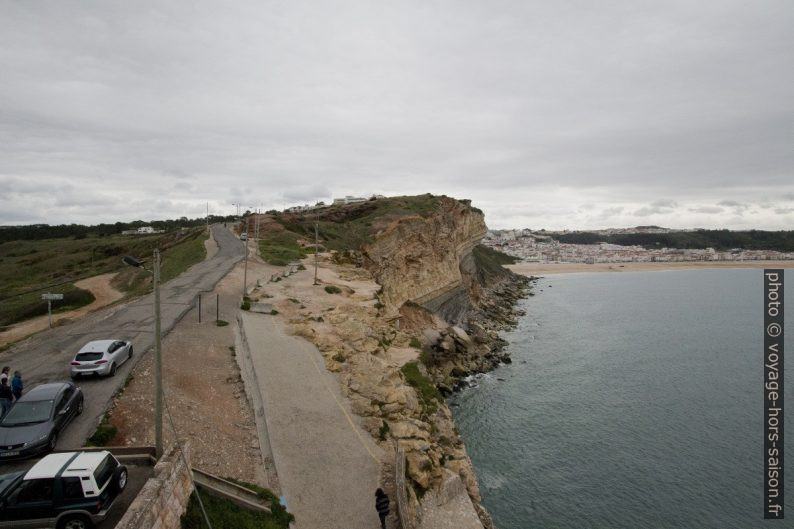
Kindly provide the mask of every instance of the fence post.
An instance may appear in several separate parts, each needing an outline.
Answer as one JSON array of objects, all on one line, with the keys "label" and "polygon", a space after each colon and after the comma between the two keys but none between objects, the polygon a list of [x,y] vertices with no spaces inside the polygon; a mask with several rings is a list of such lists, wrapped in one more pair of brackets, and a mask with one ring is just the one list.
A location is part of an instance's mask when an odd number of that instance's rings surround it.
[{"label": "fence post", "polygon": [[201,323],[201,295],[199,292],[198,299],[198,322]]},{"label": "fence post", "polygon": [[216,321],[220,320],[219,319],[219,294],[216,294]]}]

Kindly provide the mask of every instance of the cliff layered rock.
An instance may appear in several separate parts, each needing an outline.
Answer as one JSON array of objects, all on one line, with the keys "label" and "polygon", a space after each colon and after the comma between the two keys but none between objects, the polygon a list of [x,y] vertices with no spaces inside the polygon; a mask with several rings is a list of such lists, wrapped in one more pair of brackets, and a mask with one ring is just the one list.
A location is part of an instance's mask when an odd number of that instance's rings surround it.
[{"label": "cliff layered rock", "polygon": [[482,213],[465,202],[443,196],[436,211],[429,218],[416,215],[397,219],[362,247],[363,264],[371,273],[382,289],[379,299],[385,306],[387,316],[395,316],[403,304],[409,301],[419,304],[441,315],[446,321],[457,322],[465,321],[469,307],[469,296],[460,264],[472,261],[471,252],[488,231]]}]

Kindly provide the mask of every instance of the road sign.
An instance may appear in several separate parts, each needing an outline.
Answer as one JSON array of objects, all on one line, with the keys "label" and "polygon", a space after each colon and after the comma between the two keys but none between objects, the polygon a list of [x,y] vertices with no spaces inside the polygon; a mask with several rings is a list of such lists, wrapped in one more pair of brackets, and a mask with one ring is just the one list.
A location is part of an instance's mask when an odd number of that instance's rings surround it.
[{"label": "road sign", "polygon": [[41,299],[44,300],[63,300],[64,296],[63,294],[44,293],[46,294],[42,294]]}]

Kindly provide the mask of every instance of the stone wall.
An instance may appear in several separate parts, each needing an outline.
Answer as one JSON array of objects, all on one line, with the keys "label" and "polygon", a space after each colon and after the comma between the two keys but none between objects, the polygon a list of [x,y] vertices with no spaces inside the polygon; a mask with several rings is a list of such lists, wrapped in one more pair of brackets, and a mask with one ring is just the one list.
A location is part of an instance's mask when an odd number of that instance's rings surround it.
[{"label": "stone wall", "polygon": [[192,491],[189,442],[185,442],[183,448],[186,462],[182,460],[178,447],[172,447],[158,462],[154,468],[154,476],[147,481],[122,518],[114,529],[180,529],[180,518],[185,511]]}]

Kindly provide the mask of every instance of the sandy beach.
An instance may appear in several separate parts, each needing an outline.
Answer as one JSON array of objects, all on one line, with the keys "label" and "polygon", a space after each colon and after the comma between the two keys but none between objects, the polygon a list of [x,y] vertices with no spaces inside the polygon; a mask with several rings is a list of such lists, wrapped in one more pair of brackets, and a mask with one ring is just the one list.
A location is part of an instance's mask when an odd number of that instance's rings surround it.
[{"label": "sandy beach", "polygon": [[683,270],[689,269],[764,268],[794,268],[794,260],[786,261],[729,261],[697,262],[641,262],[619,263],[597,263],[593,264],[575,263],[542,263],[530,262],[513,264],[505,266],[517,273],[528,276],[532,276],[571,273],[608,272],[629,272]]}]

